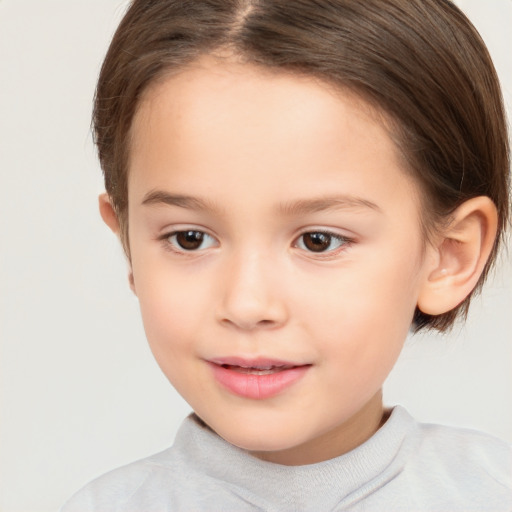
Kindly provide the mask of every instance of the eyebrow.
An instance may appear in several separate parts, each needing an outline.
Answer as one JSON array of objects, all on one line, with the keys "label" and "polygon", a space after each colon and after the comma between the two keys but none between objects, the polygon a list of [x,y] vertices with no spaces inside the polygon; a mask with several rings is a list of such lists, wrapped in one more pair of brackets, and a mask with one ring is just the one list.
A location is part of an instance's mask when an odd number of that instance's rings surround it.
[{"label": "eyebrow", "polygon": [[[356,196],[346,195],[340,196],[333,196],[310,199],[303,199],[291,202],[283,203],[278,206],[278,212],[286,216],[301,215],[329,210],[348,209],[369,209],[381,213],[382,211],[378,205],[368,200]],[[209,212],[217,210],[215,205],[203,199],[197,197],[180,194],[173,194],[159,190],[155,190],[147,193],[142,200],[142,205],[163,205],[176,206],[182,208]]]},{"label": "eyebrow", "polygon": [[348,195],[332,196],[315,199],[305,199],[283,204],[279,206],[279,211],[286,215],[298,215],[312,213],[329,210],[348,209],[370,209],[382,214],[381,208],[376,204],[369,200],[354,196]]},{"label": "eyebrow", "polygon": [[147,193],[142,200],[142,205],[164,205],[175,206],[188,209],[207,211],[211,211],[216,208],[203,199],[191,196],[179,194],[171,194],[167,192],[159,190],[155,190]]}]

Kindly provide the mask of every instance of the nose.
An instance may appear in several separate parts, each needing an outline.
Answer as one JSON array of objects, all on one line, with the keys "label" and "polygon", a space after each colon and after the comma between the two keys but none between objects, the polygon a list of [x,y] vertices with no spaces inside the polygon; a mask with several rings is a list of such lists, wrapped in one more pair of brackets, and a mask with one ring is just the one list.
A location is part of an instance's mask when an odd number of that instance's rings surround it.
[{"label": "nose", "polygon": [[279,277],[277,267],[268,256],[253,251],[249,254],[240,255],[227,262],[221,281],[222,294],[218,314],[218,319],[222,324],[246,331],[276,328],[285,324],[288,318],[284,287]]}]

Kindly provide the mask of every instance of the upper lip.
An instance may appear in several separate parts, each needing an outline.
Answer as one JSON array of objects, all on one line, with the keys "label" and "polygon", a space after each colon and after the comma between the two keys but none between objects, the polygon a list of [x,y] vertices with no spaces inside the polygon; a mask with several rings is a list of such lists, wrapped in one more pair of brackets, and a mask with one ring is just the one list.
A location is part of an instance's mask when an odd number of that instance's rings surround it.
[{"label": "upper lip", "polygon": [[228,357],[224,357],[209,359],[209,362],[221,366],[236,366],[244,368],[251,368],[263,370],[266,370],[274,368],[291,368],[301,366],[306,366],[306,364],[264,357],[250,358],[231,356]]}]

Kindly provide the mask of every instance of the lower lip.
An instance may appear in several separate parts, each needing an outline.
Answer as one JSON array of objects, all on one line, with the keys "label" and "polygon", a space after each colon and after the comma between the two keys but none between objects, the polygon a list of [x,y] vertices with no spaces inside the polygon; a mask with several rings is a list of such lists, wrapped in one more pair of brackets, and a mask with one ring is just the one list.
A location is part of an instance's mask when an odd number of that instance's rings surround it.
[{"label": "lower lip", "polygon": [[224,367],[214,363],[209,363],[213,371],[215,379],[224,387],[236,395],[247,398],[260,400],[275,396],[294,384],[302,378],[310,367],[309,365],[295,367],[268,374],[255,374],[241,373],[229,368]]}]

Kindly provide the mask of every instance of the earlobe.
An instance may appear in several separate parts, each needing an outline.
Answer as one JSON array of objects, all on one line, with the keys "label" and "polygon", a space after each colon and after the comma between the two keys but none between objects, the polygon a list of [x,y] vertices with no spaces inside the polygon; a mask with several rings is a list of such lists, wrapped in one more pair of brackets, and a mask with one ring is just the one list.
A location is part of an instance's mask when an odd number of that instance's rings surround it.
[{"label": "earlobe", "polygon": [[101,193],[98,199],[99,201],[99,208],[100,214],[103,220],[112,231],[117,235],[119,235],[120,229],[120,225],[116,214],[109,197],[107,193]]},{"label": "earlobe", "polygon": [[480,196],[464,202],[453,214],[448,227],[441,232],[435,245],[429,248],[431,252],[430,267],[426,269],[426,276],[421,288],[418,300],[418,308],[424,313],[431,315],[440,315],[453,309],[463,302],[476,286],[494,245],[497,228],[497,211],[493,202],[487,197]]}]

